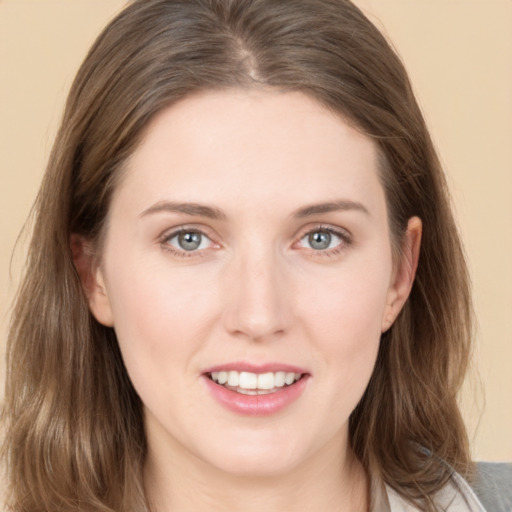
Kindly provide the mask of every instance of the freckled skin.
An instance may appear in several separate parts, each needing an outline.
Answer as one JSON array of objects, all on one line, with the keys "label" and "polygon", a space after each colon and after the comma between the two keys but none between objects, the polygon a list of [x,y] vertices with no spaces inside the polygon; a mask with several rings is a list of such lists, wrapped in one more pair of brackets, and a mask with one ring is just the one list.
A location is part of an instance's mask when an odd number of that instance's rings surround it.
[{"label": "freckled skin", "polygon": [[[229,91],[195,95],[160,113],[151,124],[140,147],[135,152],[113,199],[104,253],[90,301],[92,311],[100,321],[115,328],[129,375],[144,404],[150,463],[172,472],[176,459],[181,467],[255,478],[284,475],[316,466],[330,467],[335,474],[347,456],[348,417],[363,394],[373,370],[382,331],[387,328],[405,300],[413,277],[405,276],[393,265],[384,192],[377,175],[376,147],[372,141],[301,93]],[[276,414],[262,418],[239,415],[221,406],[208,392],[201,376],[207,367],[241,360],[256,364],[279,362],[305,368],[311,377],[301,398]],[[167,211],[140,214],[161,201],[208,205],[223,211],[225,220]],[[340,200],[356,202],[368,210],[346,209],[297,218],[292,214],[305,206]],[[182,227],[202,234],[199,249],[184,251],[174,231]],[[329,231],[329,249],[310,242]]]}]

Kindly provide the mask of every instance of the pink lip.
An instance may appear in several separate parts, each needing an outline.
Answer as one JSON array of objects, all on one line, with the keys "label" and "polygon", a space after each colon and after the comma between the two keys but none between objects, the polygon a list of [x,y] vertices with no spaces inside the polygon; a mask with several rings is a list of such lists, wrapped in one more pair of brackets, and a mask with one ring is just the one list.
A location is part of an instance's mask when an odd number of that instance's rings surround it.
[{"label": "pink lip", "polygon": [[[230,411],[243,415],[254,416],[265,416],[274,414],[284,409],[300,398],[306,388],[310,375],[303,369],[297,367],[275,363],[260,365],[255,365],[244,363],[231,363],[210,368],[202,374],[202,379],[215,400]],[[303,374],[302,378],[291,385],[282,387],[272,393],[257,395],[245,395],[226,388],[210,379],[208,375],[215,371],[246,371],[254,373],[259,373],[283,371]]]},{"label": "pink lip", "polygon": [[207,374],[222,371],[236,371],[240,372],[244,371],[254,373],[261,373],[282,371],[292,373],[308,374],[309,372],[303,368],[291,365],[279,363],[269,363],[258,365],[245,362],[233,362],[215,366],[207,369],[202,373]]}]

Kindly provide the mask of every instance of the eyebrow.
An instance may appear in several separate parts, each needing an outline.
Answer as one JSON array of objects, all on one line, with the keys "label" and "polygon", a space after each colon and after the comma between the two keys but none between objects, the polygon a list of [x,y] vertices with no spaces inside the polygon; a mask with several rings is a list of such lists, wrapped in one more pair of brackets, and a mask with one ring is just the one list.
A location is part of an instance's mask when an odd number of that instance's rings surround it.
[{"label": "eyebrow", "polygon": [[226,220],[226,215],[219,209],[215,207],[194,203],[188,203],[164,201],[160,201],[142,212],[140,217],[162,212],[181,213],[193,216],[204,217],[216,220]]},{"label": "eyebrow", "polygon": [[328,213],[338,211],[348,211],[352,210],[359,211],[369,216],[371,216],[367,208],[361,203],[348,200],[336,200],[304,207],[294,212],[293,217],[298,218],[303,218],[318,214]]},{"label": "eyebrow", "polygon": [[[142,212],[140,217],[162,212],[181,213],[188,215],[200,217],[204,217],[216,220],[227,220],[226,214],[218,208],[197,203],[185,202],[160,201]],[[348,211],[352,210],[359,211],[369,216],[370,214],[366,207],[361,203],[348,200],[336,200],[307,206],[299,209],[291,215],[295,218],[303,218],[315,215],[339,211]]]}]

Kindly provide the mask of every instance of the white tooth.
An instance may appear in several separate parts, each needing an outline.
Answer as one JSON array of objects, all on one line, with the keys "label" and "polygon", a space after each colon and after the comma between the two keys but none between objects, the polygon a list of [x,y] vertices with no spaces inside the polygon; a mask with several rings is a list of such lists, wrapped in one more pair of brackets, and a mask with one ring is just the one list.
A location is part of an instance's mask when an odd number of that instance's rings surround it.
[{"label": "white tooth", "polygon": [[258,375],[257,382],[257,387],[260,389],[268,390],[274,388],[275,386],[275,381],[274,374],[269,372],[270,373],[266,373]]},{"label": "white tooth", "polygon": [[228,380],[228,372],[224,371],[219,371],[221,372],[218,372],[217,382],[222,385],[226,383]]},{"label": "white tooth", "polygon": [[280,372],[276,372],[274,376],[275,383],[275,387],[282,387],[285,385],[285,381],[286,373],[283,371],[278,371]]},{"label": "white tooth", "polygon": [[255,393],[255,391],[253,390],[247,390],[240,387],[238,387],[238,389],[236,391],[241,394],[248,395]]},{"label": "white tooth", "polygon": [[257,387],[258,376],[256,374],[248,372],[241,372],[239,375],[239,381],[238,385],[240,388],[247,389],[256,389]]},{"label": "white tooth", "polygon": [[285,378],[285,384],[290,385],[295,381],[295,373],[286,373]]},{"label": "white tooth", "polygon": [[218,372],[212,372],[211,376],[212,380],[216,381],[217,383],[218,379]]},{"label": "white tooth", "polygon": [[298,373],[296,373],[294,379],[296,381],[298,381],[301,377],[302,374]]},{"label": "white tooth", "polygon": [[228,377],[227,384],[230,386],[234,387],[238,387],[239,385],[239,373],[235,371],[229,371],[228,373]]}]

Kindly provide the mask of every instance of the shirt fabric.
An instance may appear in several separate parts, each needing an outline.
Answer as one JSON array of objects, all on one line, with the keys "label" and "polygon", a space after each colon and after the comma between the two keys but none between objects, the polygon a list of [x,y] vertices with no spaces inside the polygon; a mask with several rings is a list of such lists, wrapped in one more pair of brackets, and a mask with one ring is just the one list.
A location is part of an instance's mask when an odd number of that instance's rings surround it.
[{"label": "shirt fabric", "polygon": [[[435,495],[434,500],[439,511],[452,512],[487,512],[467,482],[458,474],[454,473],[450,481]],[[377,503],[372,512],[421,512],[421,510],[410,504],[392,489],[386,485],[387,498],[389,505],[381,498],[381,503]]]}]

